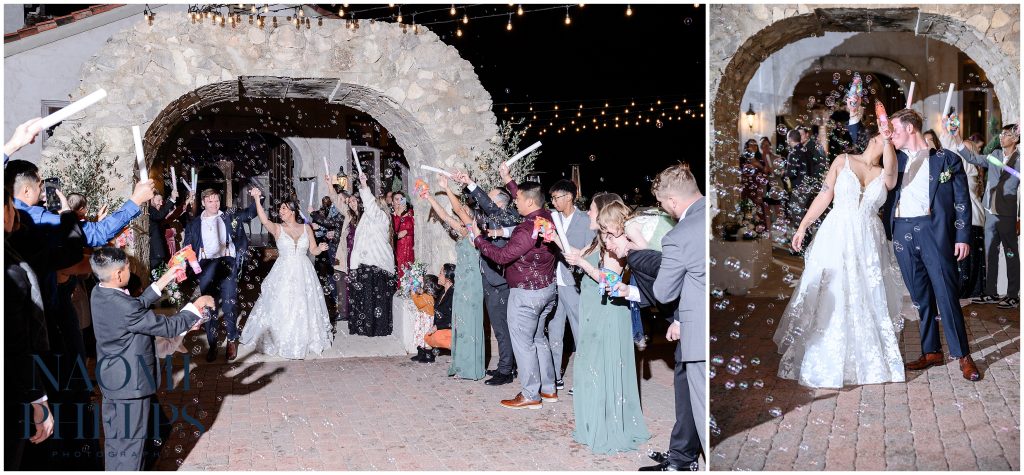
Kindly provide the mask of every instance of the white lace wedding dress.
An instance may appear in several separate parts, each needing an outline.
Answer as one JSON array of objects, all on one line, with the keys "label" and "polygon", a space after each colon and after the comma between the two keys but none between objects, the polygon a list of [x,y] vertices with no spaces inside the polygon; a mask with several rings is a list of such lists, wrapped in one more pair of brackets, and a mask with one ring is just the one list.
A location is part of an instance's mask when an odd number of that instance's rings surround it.
[{"label": "white lace wedding dress", "polygon": [[256,345],[255,351],[266,354],[279,356],[290,359],[304,359],[309,352],[319,354],[331,346],[331,329],[324,294],[313,266],[307,255],[309,247],[307,232],[308,226],[303,226],[303,232],[296,241],[282,227],[277,238],[279,256],[262,284],[261,293],[249,315],[242,332],[241,341],[244,345]]},{"label": "white lace wedding dress", "polygon": [[805,270],[774,335],[781,356],[778,374],[783,378],[797,380],[801,385],[818,388],[840,388],[844,386],[906,381],[898,336],[903,328],[903,318],[916,318],[890,243],[885,237],[878,211],[886,199],[887,191],[880,176],[863,187],[847,161],[838,174],[834,187],[833,208],[824,219],[805,256]]}]

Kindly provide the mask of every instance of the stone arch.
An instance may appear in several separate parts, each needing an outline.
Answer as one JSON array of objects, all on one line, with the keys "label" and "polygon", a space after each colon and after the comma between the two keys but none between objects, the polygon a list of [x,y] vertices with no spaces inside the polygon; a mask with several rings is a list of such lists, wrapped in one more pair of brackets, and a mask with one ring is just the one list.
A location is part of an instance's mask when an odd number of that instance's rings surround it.
[{"label": "stone arch", "polygon": [[787,70],[787,74],[779,83],[776,93],[779,103],[775,105],[782,112],[786,112],[785,108],[790,102],[793,90],[810,69],[817,66],[827,70],[850,69],[857,71],[863,74],[882,74],[890,77],[898,81],[902,80],[908,84],[914,80],[913,72],[905,66],[891,59],[875,57],[848,57],[826,56],[822,58],[806,58],[792,68]]},{"label": "stone arch", "polygon": [[[76,97],[105,87],[109,97],[74,120],[107,143],[107,153],[118,156],[123,170],[133,170],[134,156],[130,126],[142,125],[147,156],[161,144],[176,124],[202,108],[257,92],[272,97],[328,98],[371,115],[393,135],[413,169],[422,164],[468,168],[476,154],[491,146],[497,130],[490,94],[483,88],[471,64],[431,31],[421,27],[419,34],[405,33],[399,25],[383,22],[362,22],[359,28],[346,29],[344,20],[325,20],[323,26],[310,29],[282,26],[277,28],[243,25],[234,29],[191,23],[184,15],[168,17],[149,26],[144,20],[112,36],[106,45],[83,66],[81,85]],[[416,253],[433,267],[454,258],[452,243],[440,226],[426,224],[430,207],[415,199],[418,230]],[[60,127],[48,142],[44,157],[68,142],[69,127]],[[126,196],[131,192],[131,174],[120,186]],[[142,252],[149,248],[145,239],[135,250]]]},{"label": "stone arch", "polygon": [[[866,16],[872,20],[871,31],[925,32],[965,53],[978,64],[990,79],[1000,102],[1001,114],[1005,122],[1017,122],[1019,115],[1020,64],[1018,60],[1019,42],[1019,5],[921,5],[909,8],[902,5],[873,5],[863,8],[838,7],[814,8],[801,4],[775,5],[713,5],[711,10],[710,63],[711,76],[709,90],[712,126],[709,144],[713,170],[720,171],[736,160],[733,151],[738,150],[739,136],[736,125],[741,123],[741,101],[747,85],[763,60],[786,45],[803,38],[823,35],[825,31],[846,32],[867,32],[868,28],[858,29]],[[737,181],[730,173],[714,173],[723,190]],[[731,194],[725,193],[722,200],[732,202]]]}]

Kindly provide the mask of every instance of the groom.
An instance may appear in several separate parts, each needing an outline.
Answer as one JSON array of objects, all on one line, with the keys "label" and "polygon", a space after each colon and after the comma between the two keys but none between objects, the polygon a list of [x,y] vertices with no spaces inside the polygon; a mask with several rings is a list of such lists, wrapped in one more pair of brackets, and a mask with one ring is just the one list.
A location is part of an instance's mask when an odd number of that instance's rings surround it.
[{"label": "groom", "polygon": [[915,361],[906,363],[906,370],[921,370],[944,363],[939,334],[940,319],[945,333],[951,357],[957,358],[964,378],[974,382],[982,378],[970,355],[964,321],[958,298],[958,278],[956,261],[967,257],[970,249],[971,208],[966,177],[960,157],[946,149],[930,150],[922,135],[922,116],[912,109],[903,109],[891,115],[892,131],[891,140],[898,152],[898,178],[883,211],[886,224],[904,280],[919,311],[923,355]]},{"label": "groom", "polygon": [[[238,339],[236,305],[238,298],[237,286],[239,274],[243,268],[248,247],[249,237],[242,226],[257,216],[255,200],[260,198],[253,192],[259,188],[252,187],[249,194],[255,198],[246,209],[237,209],[227,212],[220,211],[220,193],[212,189],[205,189],[201,195],[203,212],[186,225],[183,246],[191,245],[200,260],[199,288],[200,294],[209,295],[212,288],[219,287],[219,300],[216,305],[223,310],[223,318],[227,325],[227,361],[234,360],[237,355]],[[219,317],[215,316],[205,323],[209,347],[206,360],[211,363],[217,358],[217,329],[219,325]]]}]

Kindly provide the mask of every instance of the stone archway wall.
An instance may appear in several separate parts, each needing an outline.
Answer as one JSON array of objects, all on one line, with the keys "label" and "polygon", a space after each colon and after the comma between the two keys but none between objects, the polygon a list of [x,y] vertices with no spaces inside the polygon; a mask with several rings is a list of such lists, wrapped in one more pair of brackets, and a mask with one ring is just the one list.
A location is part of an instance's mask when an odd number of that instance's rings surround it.
[{"label": "stone archway wall", "polygon": [[[414,170],[421,164],[468,168],[476,153],[490,147],[498,132],[490,95],[481,85],[472,65],[432,32],[420,27],[420,34],[405,33],[393,23],[363,21],[358,29],[346,29],[342,20],[325,20],[322,27],[296,29],[290,26],[259,28],[245,24],[234,29],[191,24],[183,14],[160,19],[150,26],[144,21],[113,35],[105,46],[83,66],[82,79],[76,98],[105,87],[109,98],[84,112],[84,117],[66,122],[79,124],[107,143],[107,154],[118,157],[123,171],[135,169],[131,125],[141,125],[145,133],[145,147],[149,158],[177,123],[206,106],[234,100],[240,96],[333,98],[337,102],[368,113],[392,133]],[[429,206],[415,199],[417,219],[417,256],[435,268],[454,259],[452,241],[436,223],[427,223]],[[69,127],[60,127],[42,154],[49,156],[70,140]],[[131,174],[120,186],[126,196],[131,193]],[[149,247],[145,238],[135,246],[143,254]]]},{"label": "stone archway wall", "polygon": [[782,113],[789,113],[788,107],[792,102],[792,94],[796,86],[802,78],[808,75],[808,71],[815,66],[827,70],[851,69],[862,74],[883,74],[897,80],[908,84],[914,80],[913,74],[903,65],[890,59],[875,57],[848,57],[826,56],[819,61],[812,58],[806,58],[787,71],[786,74],[778,84],[776,94],[778,101],[776,108]]},{"label": "stone archway wall", "polygon": [[962,50],[984,70],[1000,100],[1001,113],[1005,122],[1017,122],[1019,115],[1020,64],[1018,59],[1020,43],[1019,5],[873,5],[819,8],[805,4],[780,4],[776,5],[715,5],[711,6],[710,59],[709,111],[712,123],[709,139],[712,173],[718,185],[725,211],[736,199],[725,189],[738,185],[738,179],[730,170],[738,159],[732,151],[739,149],[739,134],[735,125],[741,123],[741,100],[747,85],[763,60],[786,45],[802,38],[820,36],[826,31],[853,31],[841,20],[861,15],[866,9],[876,12],[875,31],[914,31],[919,13],[921,29],[930,24],[929,35]]}]

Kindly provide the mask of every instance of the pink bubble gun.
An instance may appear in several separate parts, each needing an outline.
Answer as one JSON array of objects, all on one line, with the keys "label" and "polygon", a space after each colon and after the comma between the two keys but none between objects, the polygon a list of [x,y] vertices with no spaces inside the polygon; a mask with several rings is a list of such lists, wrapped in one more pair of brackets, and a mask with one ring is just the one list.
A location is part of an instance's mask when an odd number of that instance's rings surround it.
[{"label": "pink bubble gun", "polygon": [[884,106],[881,101],[875,100],[875,111],[877,118],[879,131],[884,132],[889,131],[887,132],[892,132],[891,124]]},{"label": "pink bubble gun", "polygon": [[1019,180],[1020,178],[1020,173],[1012,167],[1005,166],[1002,162],[992,155],[988,155],[986,158],[990,163],[1008,173],[1014,176]]},{"label": "pink bubble gun", "polygon": [[541,237],[545,243],[551,242],[557,238],[554,225],[551,221],[541,217],[537,217],[534,222],[534,228],[531,236],[535,239]]},{"label": "pink bubble gun", "polygon": [[[203,272],[198,262],[197,257],[190,244],[173,255],[168,262],[169,267],[173,267],[186,262],[192,268],[193,272],[197,274]],[[181,268],[176,271],[176,281],[179,283],[187,279],[187,275],[185,269]]]}]

